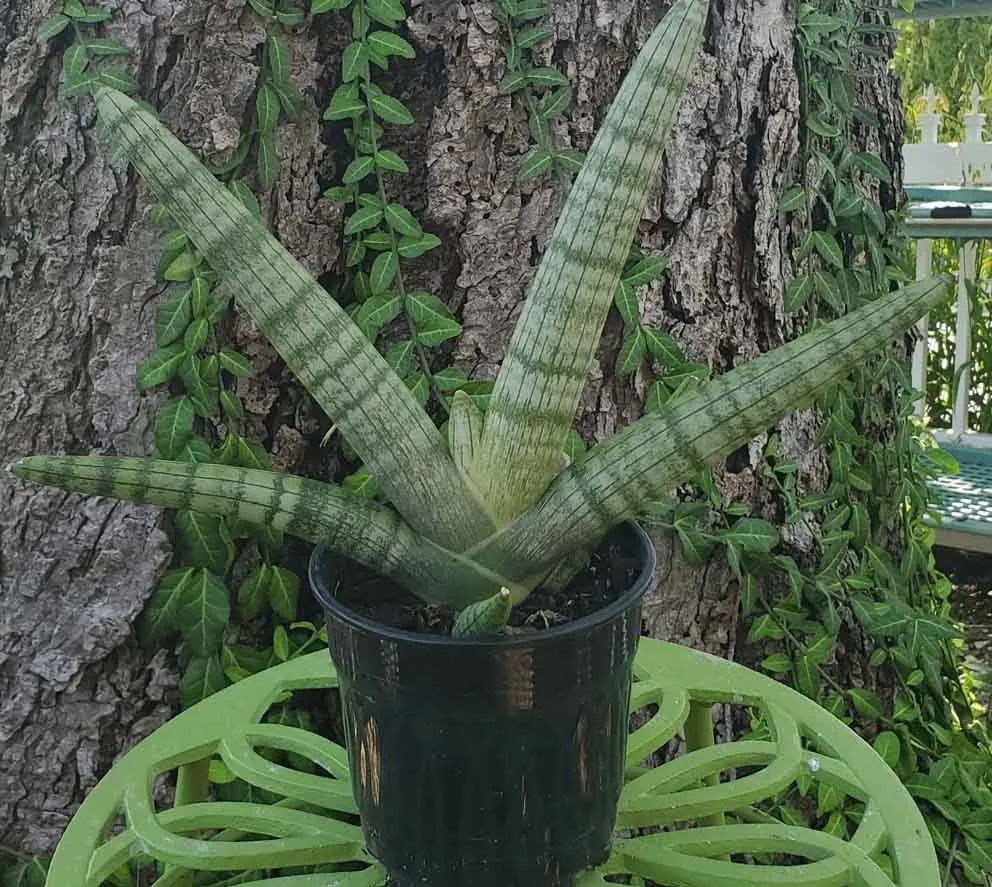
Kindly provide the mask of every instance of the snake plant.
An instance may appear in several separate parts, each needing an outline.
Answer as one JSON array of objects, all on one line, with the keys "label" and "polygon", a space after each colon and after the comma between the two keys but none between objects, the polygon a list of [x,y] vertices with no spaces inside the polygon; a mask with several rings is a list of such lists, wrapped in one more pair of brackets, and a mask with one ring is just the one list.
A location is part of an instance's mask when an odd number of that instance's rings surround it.
[{"label": "snake plant", "polygon": [[403,584],[424,599],[463,611],[458,624],[464,634],[481,624],[500,620],[563,563],[596,545],[615,524],[641,514],[650,503],[813,398],[895,337],[946,296],[947,279],[935,278],[907,286],[719,377],[639,420],[562,471],[559,460],[632,241],[702,38],[707,0],[679,0],[639,53],[580,170],[533,282],[485,415],[464,395],[454,397],[446,441],[408,389],[340,306],[151,113],[118,91],[98,92],[99,131],[112,152],[131,161],[204,258],[234,289],[241,304],[380,482],[390,505],[371,503],[329,483],[259,470],[142,458],[32,456],[11,466],[17,476],[74,491],[213,514],[275,528],[328,547]]}]

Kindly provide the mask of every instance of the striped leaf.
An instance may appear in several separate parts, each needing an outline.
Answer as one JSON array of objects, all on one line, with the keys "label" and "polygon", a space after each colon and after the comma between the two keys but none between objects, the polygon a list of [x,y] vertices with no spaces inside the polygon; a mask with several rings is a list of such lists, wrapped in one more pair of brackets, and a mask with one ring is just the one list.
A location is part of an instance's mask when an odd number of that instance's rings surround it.
[{"label": "striped leaf", "polygon": [[274,528],[325,546],[395,580],[430,602],[461,608],[513,584],[418,535],[392,511],[321,482],[259,470],[220,465],[131,458],[33,456],[15,463],[11,469],[18,477],[80,493],[158,505]]},{"label": "striped leaf", "polygon": [[483,451],[486,462],[506,469],[492,475],[486,498],[503,524],[540,496],[557,472],[559,457],[576,410],[630,246],[656,175],[657,167],[701,40],[708,7],[706,0],[679,0],[655,31],[633,64],[573,185],[547,251],[535,277],[500,372],[484,430]]},{"label": "striped leaf", "polygon": [[911,326],[917,319],[946,298],[952,278],[946,275],[906,286],[701,386],[677,403],[648,414],[618,434],[590,451],[583,460],[557,478],[541,501],[499,534],[466,555],[518,583],[554,565],[572,550],[595,544],[614,524],[643,512],[648,504],[694,476],[814,398]]},{"label": "striped leaf", "polygon": [[[485,536],[491,529],[491,519],[476,505],[452,465],[440,434],[413,396],[343,310],[301,266],[153,115],[119,92],[103,89],[97,96],[101,132],[110,148],[131,161],[210,265],[233,285],[244,308],[376,476],[382,478],[388,497],[414,528],[455,551]],[[165,367],[155,376],[155,382],[166,379]]]}]

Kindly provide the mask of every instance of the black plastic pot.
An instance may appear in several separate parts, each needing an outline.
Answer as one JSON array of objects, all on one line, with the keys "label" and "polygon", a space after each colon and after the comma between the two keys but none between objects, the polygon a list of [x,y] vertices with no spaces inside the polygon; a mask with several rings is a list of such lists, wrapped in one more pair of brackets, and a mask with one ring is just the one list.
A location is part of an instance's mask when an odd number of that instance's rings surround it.
[{"label": "black plastic pot", "polygon": [[363,618],[340,603],[330,591],[350,563],[318,548],[310,561],[310,583],[326,614],[331,655],[339,673],[351,772],[368,848],[386,866],[395,887],[556,887],[572,884],[577,873],[603,862],[608,855],[624,770],[632,667],[641,625],[641,599],[649,585],[655,562],[654,548],[640,527],[627,523],[614,530],[608,541],[639,558],[640,572],[627,590],[602,611],[545,631],[480,641],[400,631]]}]

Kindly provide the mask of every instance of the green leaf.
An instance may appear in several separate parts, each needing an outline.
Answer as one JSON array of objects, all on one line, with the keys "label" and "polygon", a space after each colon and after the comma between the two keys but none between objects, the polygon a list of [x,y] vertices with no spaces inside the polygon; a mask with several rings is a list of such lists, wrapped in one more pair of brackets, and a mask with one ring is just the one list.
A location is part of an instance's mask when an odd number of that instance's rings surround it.
[{"label": "green leaf", "polygon": [[355,211],[349,218],[345,226],[345,234],[350,235],[375,228],[383,218],[383,210],[376,206],[365,206]]},{"label": "green leaf", "polygon": [[177,459],[188,438],[192,437],[195,414],[192,403],[188,397],[180,397],[169,400],[160,410],[157,417],[154,434],[156,448],[164,459]]},{"label": "green leaf", "polygon": [[164,645],[173,634],[178,631],[178,613],[184,587],[191,579],[196,571],[192,568],[168,571],[158,583],[147,603],[139,621],[138,632],[140,642],[147,650]]},{"label": "green leaf", "polygon": [[385,213],[385,218],[390,227],[398,234],[404,237],[420,238],[423,234],[420,224],[408,209],[399,203],[391,203],[386,206]]},{"label": "green leaf", "polygon": [[189,663],[180,682],[180,695],[183,706],[188,708],[213,694],[218,692],[228,685],[218,656],[215,654],[207,657],[194,657]]},{"label": "green leaf", "polygon": [[213,450],[207,441],[199,437],[192,437],[185,442],[177,458],[181,461],[196,463],[208,463],[213,461],[214,457]]},{"label": "green leaf", "polygon": [[271,0],[248,0],[250,6],[260,15],[266,18],[270,18],[274,16],[275,10]]},{"label": "green leaf", "polygon": [[215,413],[219,391],[217,385],[204,376],[204,363],[197,355],[190,355],[182,360],[179,367],[179,373],[187,393],[192,401],[196,414],[205,418],[211,418]]},{"label": "green leaf", "polygon": [[261,134],[270,133],[275,129],[278,123],[280,112],[280,103],[277,95],[273,88],[264,83],[256,92],[255,103],[257,124]]},{"label": "green leaf", "polygon": [[397,276],[399,269],[399,260],[397,254],[391,251],[380,254],[375,260],[369,275],[369,284],[373,295],[383,294],[391,287]]},{"label": "green leaf", "polygon": [[783,674],[791,671],[792,667],[792,662],[789,656],[783,653],[777,653],[764,658],[761,663],[761,667],[768,672],[779,674]]},{"label": "green leaf", "polygon": [[348,7],[352,0],[312,0],[311,7],[311,13],[315,14],[322,14],[330,11],[341,10]]},{"label": "green leaf", "polygon": [[378,89],[371,89],[367,88],[366,92],[372,112],[385,122],[397,125],[408,125],[414,122],[413,114],[398,100]]},{"label": "green leaf", "polygon": [[128,72],[122,69],[116,68],[101,68],[97,76],[100,85],[114,89],[127,94],[137,93],[140,89],[140,85],[134,77]]},{"label": "green leaf", "polygon": [[553,161],[560,169],[567,173],[578,173],[581,169],[585,161],[585,154],[579,150],[571,149],[558,150],[553,153]]},{"label": "green leaf", "polygon": [[497,593],[462,610],[458,614],[451,632],[453,637],[470,637],[497,633],[506,626],[512,609],[511,592],[504,587]]},{"label": "green leaf", "polygon": [[384,57],[397,56],[408,59],[416,58],[416,52],[413,46],[402,37],[397,34],[387,31],[377,30],[370,33],[366,38],[368,45]]},{"label": "green leaf", "polygon": [[71,18],[78,20],[85,16],[86,9],[81,0],[64,0],[63,7],[63,12]]},{"label": "green leaf", "polygon": [[437,296],[425,291],[413,291],[407,295],[405,308],[408,316],[412,323],[419,329],[421,325],[430,324],[442,320],[452,320],[453,316],[450,310]]},{"label": "green leaf", "polygon": [[788,284],[784,297],[784,307],[787,312],[797,311],[805,305],[814,287],[814,282],[812,276],[803,274],[796,277]]},{"label": "green leaf", "polygon": [[872,745],[877,754],[882,758],[889,767],[895,769],[898,765],[901,753],[900,741],[898,735],[891,731],[885,731],[878,734],[873,741]]},{"label": "green leaf", "polygon": [[529,85],[540,88],[550,88],[566,86],[570,85],[568,78],[555,68],[549,67],[539,67],[531,69],[526,72],[526,80]]},{"label": "green leaf", "polygon": [[433,234],[425,233],[419,238],[403,238],[397,248],[400,255],[405,258],[413,258],[421,256],[430,251],[440,246],[441,242],[439,238]]},{"label": "green leaf", "polygon": [[288,46],[283,38],[271,33],[266,39],[265,50],[265,58],[271,77],[275,84],[282,84],[289,81],[290,55]]},{"label": "green leaf", "polygon": [[299,594],[299,578],[295,573],[275,565],[271,570],[268,588],[268,598],[270,605],[277,615],[285,620],[290,621],[296,618]]},{"label": "green leaf", "polygon": [[194,566],[201,567],[218,574],[224,574],[233,561],[235,550],[224,520],[213,515],[207,515],[187,510],[180,510],[175,517],[176,526],[184,550]]},{"label": "green leaf", "polygon": [[439,371],[432,376],[435,387],[442,392],[452,392],[461,388],[469,379],[463,371],[455,367],[449,367]]},{"label": "green leaf", "polygon": [[538,26],[524,29],[517,33],[516,38],[516,45],[523,49],[529,49],[545,41],[553,36],[554,32],[551,28],[543,26]]},{"label": "green leaf", "polygon": [[342,483],[343,487],[355,496],[366,499],[373,499],[381,493],[381,487],[377,480],[367,467],[363,466],[355,472],[345,477]]},{"label": "green leaf", "polygon": [[37,39],[40,43],[51,39],[61,33],[70,24],[70,20],[68,16],[61,14],[57,14],[44,20],[39,28]]},{"label": "green leaf", "polygon": [[842,805],[845,795],[840,789],[829,783],[820,780],[817,784],[817,816],[822,816],[837,809]]},{"label": "green leaf", "polygon": [[405,173],[409,172],[409,167],[400,155],[391,150],[385,149],[381,149],[375,153],[374,158],[375,166],[380,169],[393,172]]},{"label": "green leaf", "polygon": [[648,351],[654,359],[666,366],[671,367],[682,363],[685,359],[681,350],[669,334],[662,330],[648,326],[643,326],[642,330],[644,334]]},{"label": "green leaf", "polygon": [[363,303],[355,317],[355,322],[369,339],[374,339],[379,330],[388,323],[395,319],[401,313],[403,304],[401,296],[394,292],[385,292],[376,294]]},{"label": "green leaf", "polygon": [[184,585],[177,618],[178,627],[185,642],[195,656],[207,656],[219,649],[224,630],[230,619],[230,609],[227,588],[221,580],[207,569],[199,569]]},{"label": "green leaf", "polygon": [[345,83],[367,78],[369,73],[369,66],[368,57],[363,44],[359,41],[354,41],[345,47],[342,58],[342,78]]},{"label": "green leaf", "polygon": [[718,533],[719,538],[726,543],[732,543],[738,545],[741,549],[756,555],[769,554],[780,541],[780,534],[778,529],[766,520],[748,517],[739,519],[730,527]]},{"label": "green leaf", "polygon": [[564,454],[568,458],[570,465],[576,463],[586,451],[587,447],[584,441],[575,429],[570,429],[565,443]]},{"label": "green leaf", "polygon": [[269,190],[278,178],[280,173],[280,161],[278,156],[274,134],[270,132],[261,134],[258,141],[257,162],[257,167],[259,184],[262,190]]},{"label": "green leaf", "polygon": [[647,342],[642,328],[638,325],[628,331],[622,341],[616,364],[616,373],[620,376],[629,376],[637,371],[647,354]]},{"label": "green leaf", "polygon": [[219,354],[220,367],[224,370],[239,378],[249,378],[254,376],[256,372],[251,363],[240,353],[228,350],[222,350]]},{"label": "green leaf", "polygon": [[405,20],[406,16],[402,4],[397,0],[364,0],[365,11],[370,18],[384,25],[393,26]]},{"label": "green leaf", "polygon": [[565,113],[571,104],[573,95],[571,85],[569,84],[554,90],[543,97],[538,104],[539,113],[546,119],[551,120]]},{"label": "green leaf", "polygon": [[182,336],[192,319],[191,296],[191,290],[187,286],[175,291],[156,307],[155,327],[157,344],[161,347],[170,345]]},{"label": "green leaf", "polygon": [[537,178],[545,173],[551,166],[553,159],[552,153],[548,150],[541,148],[535,148],[525,155],[520,164],[518,175],[521,180],[529,180]]},{"label": "green leaf", "polygon": [[187,281],[191,279],[193,272],[199,265],[201,260],[192,250],[185,250],[176,257],[169,265],[166,269],[163,275],[166,281],[178,282]]},{"label": "green leaf", "polygon": [[110,10],[99,7],[86,7],[84,11],[83,15],[78,17],[78,20],[83,23],[98,23],[108,21],[112,18],[112,14]]},{"label": "green leaf", "polygon": [[404,382],[413,394],[416,399],[422,406],[426,405],[430,392],[429,380],[426,374],[422,372],[417,372],[405,378]]},{"label": "green leaf", "polygon": [[648,284],[661,277],[668,267],[669,263],[667,258],[662,256],[650,256],[641,259],[630,268],[625,270],[621,279],[633,288]]},{"label": "green leaf", "polygon": [[799,185],[794,185],[783,194],[779,200],[778,207],[780,212],[791,212],[799,209],[805,206],[807,197],[805,189]]},{"label": "green leaf", "polygon": [[226,419],[239,420],[243,419],[245,415],[244,409],[240,400],[236,394],[226,389],[221,389],[219,396],[219,402],[223,413]]},{"label": "green leaf", "polygon": [[182,344],[173,344],[156,350],[140,365],[137,371],[137,385],[140,390],[146,390],[169,381],[178,373],[179,367],[185,355]]},{"label": "green leaf", "polygon": [[631,326],[639,324],[640,314],[639,304],[633,288],[628,282],[622,280],[618,283],[614,298],[614,303],[626,325]]},{"label": "green leaf", "polygon": [[420,344],[430,347],[434,347],[461,334],[463,326],[451,318],[433,318],[417,325],[417,340]]},{"label": "green leaf", "polygon": [[838,268],[843,268],[844,264],[843,254],[838,244],[836,239],[830,232],[820,230],[812,233],[812,245],[816,252],[826,261],[830,264]]},{"label": "green leaf", "polygon": [[361,97],[358,82],[351,82],[342,85],[337,88],[328,107],[323,115],[323,119],[335,121],[358,117],[365,113],[365,104]]},{"label": "green leaf", "polygon": [[527,84],[526,74],[521,71],[512,71],[503,77],[498,84],[498,89],[501,95],[511,94],[524,88]]},{"label": "green leaf", "polygon": [[848,691],[847,694],[859,714],[863,717],[872,720],[879,720],[883,715],[883,708],[881,701],[876,693],[870,690],[859,688],[855,688]]},{"label": "green leaf", "polygon": [[407,376],[412,370],[414,362],[415,350],[415,344],[413,340],[405,340],[390,346],[384,355],[384,359],[396,375],[403,377]]},{"label": "green leaf", "polygon": [[185,350],[187,354],[194,354],[200,350],[205,344],[208,338],[210,330],[210,326],[207,320],[201,317],[193,321],[187,328],[185,332],[183,341]]},{"label": "green leaf", "polygon": [[288,660],[290,653],[290,646],[288,633],[283,625],[277,625],[273,633],[273,651],[277,660],[284,662]]},{"label": "green leaf", "polygon": [[869,175],[886,183],[891,183],[891,172],[880,158],[865,152],[859,152],[854,155],[853,162],[856,167]]}]

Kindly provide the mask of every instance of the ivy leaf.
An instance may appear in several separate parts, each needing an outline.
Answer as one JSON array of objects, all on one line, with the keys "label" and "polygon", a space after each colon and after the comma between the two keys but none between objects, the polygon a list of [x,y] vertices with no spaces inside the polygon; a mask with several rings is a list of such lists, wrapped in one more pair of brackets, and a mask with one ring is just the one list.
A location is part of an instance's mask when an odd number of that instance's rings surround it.
[{"label": "ivy leaf", "polygon": [[766,671],[777,674],[783,674],[792,670],[792,662],[789,656],[783,653],[777,653],[764,658],[761,663],[761,667]]},{"label": "ivy leaf", "polygon": [[128,94],[132,94],[139,91],[140,85],[134,77],[128,72],[122,69],[116,68],[102,68],[98,73],[97,77],[101,85],[109,87]]},{"label": "ivy leaf", "polygon": [[239,378],[249,378],[254,376],[256,372],[251,363],[240,353],[228,350],[222,350],[219,355],[220,367],[224,370]]},{"label": "ivy leaf", "polygon": [[540,88],[549,88],[560,87],[569,85],[569,81],[561,72],[554,68],[550,67],[540,67],[531,69],[526,72],[526,82],[532,86]]},{"label": "ivy leaf", "polygon": [[219,658],[216,654],[206,657],[194,657],[187,666],[180,683],[180,695],[183,706],[188,708],[224,688],[227,683]]},{"label": "ivy leaf", "polygon": [[327,12],[345,9],[350,4],[351,0],[312,0],[311,7],[311,13],[315,14],[322,14]]},{"label": "ivy leaf", "polygon": [[453,319],[452,311],[436,296],[426,291],[414,291],[408,294],[405,307],[409,318],[416,327],[441,320]]},{"label": "ivy leaf", "polygon": [[207,569],[199,569],[184,585],[177,618],[178,626],[184,640],[195,656],[208,656],[219,648],[224,629],[230,620],[230,609],[227,588],[221,580]]},{"label": "ivy leaf", "polygon": [[816,664],[809,655],[803,655],[795,665],[796,682],[800,691],[810,699],[819,700],[820,692],[820,678]]},{"label": "ivy leaf", "polygon": [[842,805],[845,795],[840,789],[831,784],[820,780],[817,784],[817,816],[822,816],[837,809]]},{"label": "ivy leaf", "polygon": [[581,151],[574,149],[557,150],[553,154],[553,161],[560,169],[568,173],[576,173],[582,168],[585,158],[585,154]]},{"label": "ivy leaf", "polygon": [[369,284],[373,295],[378,295],[387,291],[395,280],[399,269],[399,260],[397,254],[391,251],[380,254],[375,260],[369,275]]},{"label": "ivy leaf", "polygon": [[366,39],[368,45],[385,58],[396,56],[408,59],[416,58],[416,52],[414,48],[409,42],[399,35],[388,31],[377,30],[370,33]]},{"label": "ivy leaf", "polygon": [[339,86],[333,95],[330,103],[323,115],[323,119],[333,121],[357,117],[363,114],[365,110],[365,105],[360,95],[358,82],[350,82]]},{"label": "ivy leaf", "polygon": [[575,429],[570,429],[567,436],[563,452],[569,461],[569,464],[575,464],[585,454],[587,447],[585,442]]},{"label": "ivy leaf", "polygon": [[288,46],[283,38],[277,35],[271,34],[266,38],[265,51],[265,56],[269,71],[275,84],[283,84],[289,80],[290,55]]},{"label": "ivy leaf", "polygon": [[274,133],[270,132],[261,134],[258,145],[257,160],[257,165],[259,184],[262,190],[269,190],[278,178],[280,171],[280,162],[277,152]]},{"label": "ivy leaf", "polygon": [[[359,182],[374,171],[375,163],[373,155],[361,155],[350,162],[345,171],[342,177],[343,184],[354,184]],[[381,208],[370,206],[366,206],[356,211],[356,215],[364,210],[375,209],[381,213]]]},{"label": "ivy leaf", "polygon": [[467,383],[462,387],[461,391],[467,395],[473,404],[480,410],[484,412],[487,410],[492,394],[494,387],[494,380],[488,379],[482,379],[478,380],[473,380]]},{"label": "ivy leaf", "polygon": [[219,396],[219,402],[223,413],[226,419],[237,421],[243,419],[245,415],[243,404],[236,394],[226,389],[221,389]]},{"label": "ivy leaf", "polygon": [[426,404],[430,394],[430,387],[428,378],[424,372],[417,372],[403,380],[412,393],[417,401],[423,406]]},{"label": "ivy leaf", "polygon": [[214,415],[219,391],[217,385],[206,378],[203,372],[203,361],[195,355],[190,355],[181,361],[179,368],[179,373],[187,393],[191,400],[196,414],[204,418],[209,418]]},{"label": "ivy leaf", "polygon": [[741,518],[730,527],[718,533],[719,538],[726,543],[732,543],[738,545],[745,551],[755,555],[768,555],[779,542],[780,538],[779,530],[773,525],[767,521],[759,518]]},{"label": "ivy leaf", "polygon": [[526,74],[521,71],[515,71],[509,73],[502,78],[498,85],[498,89],[500,94],[508,95],[518,91],[527,85],[527,81]]},{"label": "ivy leaf", "polygon": [[684,361],[684,355],[672,337],[666,332],[654,327],[642,326],[648,351],[654,359],[669,367],[677,365]]},{"label": "ivy leaf", "polygon": [[838,268],[843,268],[844,264],[843,254],[838,244],[836,239],[830,232],[820,230],[812,233],[812,245],[816,252],[826,261],[830,264]]},{"label": "ivy leaf", "polygon": [[178,628],[177,618],[184,588],[195,572],[194,567],[177,570],[171,570],[164,575],[156,587],[148,601],[142,614],[138,627],[139,640],[146,649],[162,646]]},{"label": "ivy leaf", "polygon": [[627,281],[621,280],[618,284],[614,296],[614,303],[626,325],[633,326],[639,323],[640,316],[639,305],[633,288]]},{"label": "ivy leaf", "polygon": [[200,265],[200,258],[193,252],[189,250],[183,252],[173,261],[169,264],[164,273],[165,280],[173,282],[181,282],[190,280],[194,270]]},{"label": "ivy leaf", "polygon": [[187,441],[192,435],[195,414],[192,403],[188,397],[180,397],[169,400],[160,410],[157,416],[154,433],[155,445],[163,459],[176,459]]},{"label": "ivy leaf", "polygon": [[780,212],[791,212],[799,209],[805,206],[806,200],[806,191],[801,185],[794,185],[783,194],[779,200],[778,207]]},{"label": "ivy leaf", "polygon": [[406,340],[393,345],[385,352],[384,357],[387,363],[398,376],[404,377],[410,373],[413,367],[415,344],[412,340]]},{"label": "ivy leaf", "polygon": [[201,567],[219,574],[224,574],[233,561],[235,549],[223,518],[182,509],[177,513],[175,521],[184,549],[194,566]]},{"label": "ivy leaf", "polygon": [[667,258],[662,256],[655,256],[642,258],[628,270],[624,272],[622,279],[632,287],[637,287],[648,284],[661,277],[668,267],[669,263]]},{"label": "ivy leaf", "polygon": [[255,99],[256,115],[259,131],[264,134],[272,132],[277,127],[280,111],[280,105],[278,97],[273,88],[267,84],[263,84],[257,92]]},{"label": "ivy leaf", "polygon": [[210,329],[209,323],[205,318],[201,317],[193,321],[187,328],[184,334],[184,348],[187,354],[195,354],[203,347],[206,342],[209,335]]},{"label": "ivy leaf", "polygon": [[538,111],[544,118],[550,120],[559,116],[567,111],[572,101],[572,89],[570,84],[566,84],[545,95],[538,104]]},{"label": "ivy leaf", "polygon": [[521,180],[531,180],[540,177],[550,168],[554,157],[551,152],[543,148],[534,148],[524,156],[520,165],[518,175]]},{"label": "ivy leaf", "polygon": [[63,14],[57,14],[44,20],[39,28],[37,38],[38,42],[46,42],[61,33],[71,23],[69,17]]},{"label": "ivy leaf", "polygon": [[867,719],[875,721],[881,718],[883,714],[883,709],[881,701],[877,694],[870,690],[859,688],[855,688],[848,691],[847,695],[851,700],[858,714]]},{"label": "ivy leaf", "polygon": [[394,151],[386,149],[381,149],[375,153],[374,158],[375,166],[380,169],[393,172],[405,173],[409,172],[409,167],[399,154]]},{"label": "ivy leaf", "polygon": [[137,385],[140,390],[146,390],[168,381],[176,375],[186,353],[181,344],[174,344],[156,350],[140,365],[137,371]]},{"label": "ivy leaf", "polygon": [[784,297],[784,307],[787,312],[795,312],[804,306],[813,290],[814,286],[813,278],[809,275],[799,275],[790,282],[786,289]]},{"label": "ivy leaf", "polygon": [[275,8],[270,0],[248,0],[249,4],[256,13],[266,18],[270,18],[274,16],[275,12]]},{"label": "ivy leaf", "polygon": [[468,378],[463,371],[455,367],[449,367],[439,371],[432,376],[435,387],[442,392],[452,392],[461,388],[464,384],[468,382]]},{"label": "ivy leaf", "polygon": [[345,83],[369,78],[369,71],[368,55],[362,42],[356,40],[345,47],[342,58],[342,78]]},{"label": "ivy leaf", "polygon": [[375,115],[387,123],[398,125],[408,125],[414,123],[414,117],[406,107],[400,101],[385,93],[380,89],[366,88],[366,93],[371,108]]},{"label": "ivy leaf", "polygon": [[157,344],[161,347],[170,345],[181,337],[192,320],[191,291],[187,286],[174,292],[156,307],[155,327]]},{"label": "ivy leaf", "polygon": [[416,219],[408,209],[399,203],[389,203],[385,209],[385,217],[388,224],[395,232],[403,237],[420,238],[423,234],[422,228]]},{"label": "ivy leaf", "polygon": [[886,183],[891,183],[891,172],[880,158],[865,152],[859,152],[854,155],[853,162],[856,167],[869,175]]},{"label": "ivy leaf", "polygon": [[425,232],[420,238],[408,238],[404,237],[398,245],[397,249],[400,255],[405,258],[413,258],[421,256],[430,251],[440,246],[442,241],[436,236]]},{"label": "ivy leaf", "polygon": [[214,455],[213,450],[207,441],[199,437],[192,437],[185,442],[177,457],[181,461],[196,463],[209,463],[213,461]]},{"label": "ivy leaf", "polygon": [[616,373],[621,376],[629,376],[636,372],[647,354],[647,344],[643,329],[638,325],[629,330],[622,341],[616,364]]},{"label": "ivy leaf", "polygon": [[355,322],[367,337],[372,340],[381,328],[396,318],[402,311],[402,299],[399,293],[378,293],[364,302],[354,318]]},{"label": "ivy leaf", "polygon": [[396,0],[365,0],[365,11],[370,18],[382,24],[393,26],[405,20],[405,14],[402,4]]},{"label": "ivy leaf", "polygon": [[294,573],[279,566],[275,566],[271,568],[268,586],[268,601],[275,613],[286,621],[290,621],[296,618],[299,593],[299,577]]},{"label": "ivy leaf", "polygon": [[382,209],[376,206],[365,206],[355,211],[349,218],[345,226],[345,234],[349,235],[372,229],[377,226],[383,217],[383,213]]},{"label": "ivy leaf", "polygon": [[430,347],[434,347],[461,334],[463,326],[451,318],[438,318],[427,320],[417,326],[417,340],[420,344]]},{"label": "ivy leaf", "polygon": [[342,486],[351,493],[363,499],[373,499],[380,493],[381,487],[377,480],[366,467],[362,466],[355,472],[345,477],[342,482]]},{"label": "ivy leaf", "polygon": [[529,49],[543,42],[553,36],[554,32],[550,27],[538,26],[524,29],[517,33],[516,38],[516,45],[523,49]]},{"label": "ivy leaf", "polygon": [[890,768],[895,769],[898,765],[901,754],[901,747],[899,738],[897,734],[891,731],[883,731],[876,736],[872,743],[874,749]]}]

